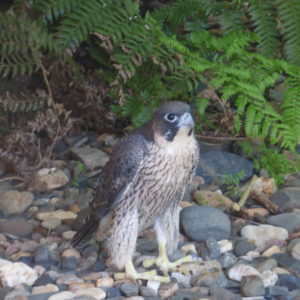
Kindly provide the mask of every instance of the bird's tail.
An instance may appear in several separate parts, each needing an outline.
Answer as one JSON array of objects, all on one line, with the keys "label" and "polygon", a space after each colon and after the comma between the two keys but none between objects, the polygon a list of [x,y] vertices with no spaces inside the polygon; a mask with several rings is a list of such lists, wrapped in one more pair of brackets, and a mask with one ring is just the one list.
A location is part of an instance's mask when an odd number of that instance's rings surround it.
[{"label": "bird's tail", "polygon": [[72,247],[79,249],[83,247],[91,238],[92,234],[96,231],[99,224],[99,220],[94,218],[90,218],[80,229],[75,235],[69,243],[69,246]]}]

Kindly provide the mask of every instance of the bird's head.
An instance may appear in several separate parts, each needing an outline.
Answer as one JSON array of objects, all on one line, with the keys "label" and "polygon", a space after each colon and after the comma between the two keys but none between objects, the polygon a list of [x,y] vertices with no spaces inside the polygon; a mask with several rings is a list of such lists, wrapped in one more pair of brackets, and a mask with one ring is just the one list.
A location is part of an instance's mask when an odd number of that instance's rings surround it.
[{"label": "bird's head", "polygon": [[191,112],[190,105],[183,102],[177,101],[172,101],[174,102],[169,102],[161,106],[154,114],[152,121],[152,127],[154,134],[154,139],[161,142],[168,143],[172,142],[176,140],[178,141],[192,136],[194,128],[194,121],[192,117]]}]

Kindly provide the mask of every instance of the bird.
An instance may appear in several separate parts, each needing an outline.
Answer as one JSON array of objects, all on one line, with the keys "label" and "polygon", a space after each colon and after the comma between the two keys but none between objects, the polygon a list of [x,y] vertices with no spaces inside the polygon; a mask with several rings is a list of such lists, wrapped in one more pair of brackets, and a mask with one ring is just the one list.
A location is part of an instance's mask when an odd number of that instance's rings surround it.
[{"label": "bird", "polygon": [[[76,248],[85,243],[95,232],[95,239],[100,241],[105,240],[105,245],[110,258],[111,264],[120,270],[125,270],[124,276],[135,281],[139,279],[169,282],[168,273],[184,262],[191,261],[191,257],[187,256],[175,262],[170,262],[167,255],[176,249],[180,238],[179,227],[179,221],[180,203],[189,184],[194,176],[199,156],[199,149],[197,141],[194,135],[194,122],[189,104],[179,101],[172,101],[164,104],[155,111],[151,120],[132,133],[122,138],[114,148],[109,160],[104,167],[98,181],[91,207],[91,211],[81,229],[76,233],[71,242],[72,246]],[[148,268],[155,263],[165,276],[158,276],[155,271],[137,272],[132,261],[139,233],[154,225],[159,252],[158,257],[144,261],[144,267]]]}]

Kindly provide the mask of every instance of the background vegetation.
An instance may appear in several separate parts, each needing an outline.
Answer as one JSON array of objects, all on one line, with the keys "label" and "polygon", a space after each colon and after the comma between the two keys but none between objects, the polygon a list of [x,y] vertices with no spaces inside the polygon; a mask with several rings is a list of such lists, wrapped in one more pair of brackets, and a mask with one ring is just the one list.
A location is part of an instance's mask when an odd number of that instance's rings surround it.
[{"label": "background vegetation", "polygon": [[[67,134],[75,126],[110,131],[122,120],[130,120],[134,126],[139,126],[150,118],[152,111],[163,102],[175,99],[190,102],[197,111],[197,130],[205,135],[237,138],[244,137],[260,138],[268,145],[274,145],[279,149],[285,148],[294,151],[300,136],[300,2],[296,0],[176,0],[172,1],[96,0],[83,1],[79,0],[15,0],[1,8],[0,17],[0,83],[0,123],[3,139],[0,151],[0,157],[26,172],[44,164],[50,159],[58,140]],[[279,101],[272,99],[270,91],[280,93]],[[119,123],[121,128],[128,123]],[[265,167],[273,168],[268,162]],[[292,170],[288,163],[286,170]]]}]

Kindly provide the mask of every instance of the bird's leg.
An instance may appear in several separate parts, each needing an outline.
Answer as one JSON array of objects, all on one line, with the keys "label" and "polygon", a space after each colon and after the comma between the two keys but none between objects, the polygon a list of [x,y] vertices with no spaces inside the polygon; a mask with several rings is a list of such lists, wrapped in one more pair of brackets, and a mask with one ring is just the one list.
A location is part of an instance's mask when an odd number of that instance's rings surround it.
[{"label": "bird's leg", "polygon": [[169,271],[180,271],[178,268],[181,264],[192,261],[192,256],[189,255],[182,258],[174,262],[170,262],[167,255],[165,242],[164,243],[160,241],[158,242],[159,248],[159,254],[158,258],[148,259],[143,262],[143,267],[147,268],[155,264],[156,264],[159,269],[165,274],[163,275],[167,275]]},{"label": "bird's leg", "polygon": [[138,279],[145,280],[157,281],[165,283],[171,282],[169,277],[161,276],[157,275],[156,271],[154,270],[149,271],[141,273],[138,273],[135,268],[131,259],[130,259],[126,262],[125,267],[125,273],[116,273],[114,278],[118,280],[122,279],[127,278],[134,280],[132,281],[137,281]]}]

